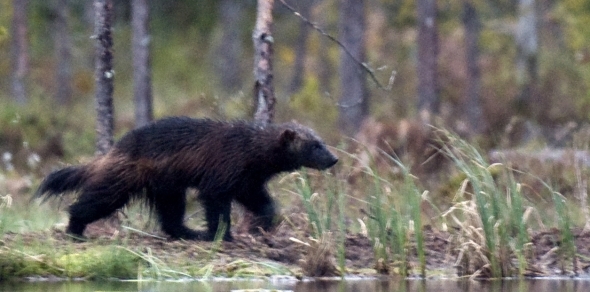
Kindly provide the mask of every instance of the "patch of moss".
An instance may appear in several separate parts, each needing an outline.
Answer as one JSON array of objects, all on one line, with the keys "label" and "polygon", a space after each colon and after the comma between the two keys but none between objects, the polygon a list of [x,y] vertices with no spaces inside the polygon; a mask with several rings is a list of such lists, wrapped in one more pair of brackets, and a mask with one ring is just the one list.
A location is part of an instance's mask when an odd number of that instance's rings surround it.
[{"label": "patch of moss", "polygon": [[56,262],[59,266],[63,267],[65,276],[73,278],[82,277],[92,279],[106,279],[110,278],[123,279],[133,279],[137,277],[138,266],[140,263],[140,258],[124,249],[113,246],[107,247],[99,247],[77,253],[66,254],[56,258]]},{"label": "patch of moss", "polygon": [[43,255],[31,256],[24,253],[8,249],[0,250],[0,281],[31,276],[46,276],[59,274],[59,269],[51,265]]}]

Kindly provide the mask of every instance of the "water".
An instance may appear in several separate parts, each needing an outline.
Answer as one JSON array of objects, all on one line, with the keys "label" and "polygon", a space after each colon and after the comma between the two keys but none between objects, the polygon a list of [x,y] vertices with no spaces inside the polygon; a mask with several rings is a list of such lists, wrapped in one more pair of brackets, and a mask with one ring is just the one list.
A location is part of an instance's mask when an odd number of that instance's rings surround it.
[{"label": "water", "polygon": [[116,281],[96,282],[54,282],[0,283],[0,291],[29,292],[59,292],[104,291],[131,291],[154,292],[203,291],[208,292],[245,290],[250,291],[294,291],[301,292],[324,291],[343,292],[347,291],[356,292],[414,291],[419,292],[433,291],[448,292],[564,292],[575,292],[590,291],[590,279],[548,279],[485,281],[479,282],[464,280],[384,280],[355,279],[346,281],[334,280],[295,281],[287,280],[274,281],[258,280],[193,281],[173,282],[120,282]]}]

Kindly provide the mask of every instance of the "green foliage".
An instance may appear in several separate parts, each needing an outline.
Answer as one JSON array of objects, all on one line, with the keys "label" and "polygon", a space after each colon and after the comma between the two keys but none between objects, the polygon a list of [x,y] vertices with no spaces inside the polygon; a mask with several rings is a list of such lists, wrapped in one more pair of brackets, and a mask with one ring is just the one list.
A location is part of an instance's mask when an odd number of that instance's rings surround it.
[{"label": "green foliage", "polygon": [[346,202],[343,188],[339,183],[338,186],[333,189],[337,197],[338,214],[337,229],[340,231],[337,235],[337,256],[339,268],[342,273],[342,276],[344,276],[344,271],[346,271],[346,263],[345,254],[346,256],[345,244],[347,229],[345,225],[346,219]]},{"label": "green foliage", "polygon": [[137,277],[138,266],[140,258],[126,250],[116,246],[107,246],[79,253],[72,253],[61,255],[56,258],[56,264],[63,268],[64,275],[70,278],[84,277],[90,279],[109,279],[113,278],[120,279],[133,279]]},{"label": "green foliage", "polygon": [[330,125],[334,125],[337,119],[338,111],[335,102],[332,98],[321,93],[319,81],[317,78],[306,78],[302,89],[291,97],[288,104],[288,112],[284,113],[284,118],[294,118],[293,113],[297,113],[298,118],[304,121],[308,121],[316,125],[317,125],[318,131],[323,132],[330,131],[325,127],[330,127]]},{"label": "green foliage", "polygon": [[401,208],[400,204],[395,204],[393,200],[393,195],[390,188],[384,188],[379,177],[375,176],[373,194],[369,199],[370,212],[369,216],[370,220],[367,225],[370,239],[373,243],[375,256],[377,263],[377,270],[382,273],[389,273],[391,269],[389,265],[394,264],[399,265],[399,274],[404,276],[408,275],[407,265],[408,247],[408,227],[406,217]]},{"label": "green foliage", "polygon": [[416,1],[408,0],[397,0],[393,1],[381,1],[383,6],[395,16],[395,17],[388,18],[392,26],[404,28],[415,24],[416,20]]},{"label": "green foliage", "polygon": [[[458,196],[460,201],[464,198],[467,185],[471,188],[471,200],[460,202],[444,215],[447,216],[456,210],[467,210],[462,214],[464,225],[459,227],[465,234],[465,239],[479,245],[475,247],[471,244],[463,245],[461,254],[474,252],[473,248],[485,251],[478,255],[465,255],[465,257],[484,257],[473,261],[490,263],[488,268],[477,266],[478,271],[486,277],[498,278],[515,275],[510,259],[513,253],[520,259],[524,259],[524,246],[529,240],[523,215],[525,212],[524,199],[520,186],[515,182],[510,170],[499,164],[490,165],[475,147],[448,132],[442,131],[450,146],[445,146],[444,153],[450,157],[457,167],[466,178]],[[520,260],[519,272],[523,273],[526,266],[524,261]],[[464,206],[474,206],[478,215],[473,218],[472,210]],[[468,219],[480,221],[468,223]],[[457,223],[462,220],[455,217]],[[468,273],[475,273],[475,271],[468,271]]]},{"label": "green foliage", "polygon": [[37,171],[38,164],[31,164],[32,157],[37,155],[41,163],[56,158],[69,159],[74,156],[86,155],[94,153],[94,122],[92,118],[80,119],[87,112],[83,103],[73,105],[71,108],[58,107],[50,101],[36,97],[31,99],[30,103],[26,108],[7,101],[0,110],[0,152],[9,153],[13,156],[14,166],[17,171]]},{"label": "green foliage", "polygon": [[195,28],[202,34],[207,34],[212,31],[218,17],[219,1],[211,0],[200,0],[196,1],[184,0],[182,1],[171,1],[163,2],[159,5],[155,5],[153,10],[154,28],[164,32],[169,32],[170,28],[173,27],[185,30]]},{"label": "green foliage", "polygon": [[12,205],[12,197],[9,195],[3,195],[5,196],[0,196],[0,211],[2,211],[0,214],[0,235],[6,232],[7,228],[10,224],[8,221],[9,216],[5,215],[9,212],[5,211]]},{"label": "green foliage", "polygon": [[[303,205],[307,213],[310,224],[310,228],[315,239],[320,239],[323,233],[331,231],[333,227],[332,217],[335,213],[335,209],[342,205],[337,203],[343,199],[341,199],[342,195],[335,194],[333,190],[328,190],[328,193],[324,195],[312,190],[311,182],[306,171],[301,171],[296,181],[297,192],[301,197]],[[337,218],[343,219],[341,216]]]},{"label": "green foliage", "polygon": [[[574,106],[580,111],[579,116],[588,120],[588,110],[590,107],[590,89],[587,85],[590,78],[590,70],[587,65],[590,55],[589,46],[590,48],[590,5],[588,1],[580,0],[564,0],[558,2],[554,10],[555,18],[558,19],[564,32],[563,40],[570,50],[567,55],[563,56],[563,52],[554,52],[557,56],[551,59],[562,59],[568,57],[559,64],[563,71],[559,75],[563,76],[563,82],[567,84],[568,92],[567,97],[575,96]],[[556,82],[549,80],[546,83],[552,84]],[[551,76],[555,77],[555,72],[551,72]],[[560,105],[556,101],[555,105]],[[558,99],[562,101],[563,97]]]},{"label": "green foliage", "polygon": [[382,152],[384,157],[390,160],[392,173],[398,170],[402,173],[400,181],[386,179],[373,168],[367,168],[367,172],[373,179],[373,194],[369,199],[370,216],[372,220],[367,224],[370,238],[374,243],[378,269],[383,273],[391,269],[390,264],[398,266],[399,275],[409,275],[407,259],[410,249],[410,237],[413,232],[415,238],[416,250],[418,255],[420,275],[426,277],[426,264],[424,240],[421,209],[422,197],[418,187],[414,181],[415,177],[410,172],[408,168],[398,159]]},{"label": "green foliage", "polygon": [[54,225],[61,218],[60,214],[50,210],[50,206],[40,206],[34,203],[29,204],[29,200],[25,200],[17,197],[16,202],[13,195],[1,195],[6,192],[1,188],[2,184],[2,179],[0,176],[0,236],[6,232],[24,233],[47,229]]},{"label": "green foliage", "polygon": [[0,111],[0,123],[4,126],[0,130],[2,132],[3,142],[21,144],[13,146],[23,146],[23,144],[34,145],[39,145],[43,139],[51,135],[50,131],[55,131],[61,126],[63,122],[58,120],[53,112],[45,113],[46,105],[42,105],[40,102],[36,102],[30,105],[26,110],[14,104],[6,104],[4,108]]},{"label": "green foliage", "polygon": [[426,278],[426,263],[425,250],[424,235],[422,227],[422,219],[421,204],[422,200],[421,193],[419,193],[418,188],[414,182],[414,178],[404,166],[404,177],[403,192],[408,198],[408,203],[410,210],[410,217],[412,218],[414,235],[416,242],[416,248],[418,255],[420,275]]},{"label": "green foliage", "polygon": [[[248,117],[252,101],[249,90],[250,82],[245,82],[243,99],[226,104],[213,74],[214,64],[218,61],[212,45],[215,34],[223,24],[219,22],[220,2],[211,0],[152,2],[152,38],[155,106],[156,116],[182,114],[233,117]],[[385,1],[381,0],[367,6],[367,49],[367,64],[374,68],[388,67],[398,72],[392,93],[373,90],[371,110],[375,115],[402,117],[415,115],[415,77],[416,2],[407,0]],[[514,114],[512,103],[518,89],[514,81],[515,44],[511,31],[517,3],[509,0],[491,1],[474,0],[484,24],[481,37],[482,61],[482,99],[485,105],[484,112],[491,121],[492,131],[497,132],[503,128],[506,117]],[[294,118],[312,120],[317,126],[328,128],[320,132],[334,132],[337,113],[336,98],[326,98],[330,94],[338,96],[330,85],[338,83],[336,72],[339,50],[334,44],[316,41],[324,37],[312,31],[306,61],[306,86],[277,117],[288,119]],[[573,61],[559,66],[548,65],[556,69],[543,75],[542,86],[553,81],[552,88],[543,87],[538,90],[542,96],[555,96],[551,106],[545,106],[561,119],[582,118],[587,120],[589,90],[586,85],[590,75],[584,62]],[[31,80],[29,84],[34,92],[50,93],[54,90],[55,55],[52,50],[52,22],[53,8],[47,2],[33,1],[30,6]],[[440,48],[443,55],[447,49],[458,58],[441,62],[443,75],[442,97],[445,101],[462,102],[463,81],[461,52],[456,53],[454,49],[462,46],[461,2],[447,0],[439,3]],[[556,9],[538,18],[561,24],[566,35],[563,39],[571,50],[551,49],[553,54],[541,56],[540,64],[553,60],[555,54],[585,58],[589,37],[588,1],[574,0],[556,1]],[[116,4],[115,45],[117,120],[129,123],[132,118],[132,94],[129,16],[129,1]],[[75,93],[76,99],[91,99],[91,87],[87,84],[92,71],[92,44],[88,37],[92,29],[92,22],[85,18],[85,3],[70,3],[73,42],[75,46],[73,53],[74,78],[78,79]],[[275,20],[276,43],[275,78],[279,101],[276,107],[283,107],[285,103],[279,97],[291,75],[295,36],[298,32],[299,19],[278,8]],[[11,15],[11,3],[0,12],[0,86],[9,88],[11,70],[8,25]],[[316,4],[311,20],[323,19],[319,24],[333,35],[337,36],[337,1],[324,1]],[[243,51],[239,66],[246,68],[251,66],[251,25],[242,25],[241,30]],[[324,66],[319,60],[327,52],[332,73],[331,80],[322,80],[324,88],[318,91],[318,66]],[[245,12],[244,22],[251,23],[254,18],[255,3],[245,3],[240,6]],[[562,101],[579,110],[573,115],[561,105]],[[251,70],[243,70],[243,80],[251,80]],[[9,98],[9,92],[2,92],[2,98]],[[557,40],[561,36],[549,36]],[[125,129],[133,128],[125,123]],[[390,74],[383,74],[385,80]]]},{"label": "green foliage", "polygon": [[55,275],[59,277],[74,278],[97,279],[133,279],[137,277],[138,266],[140,265],[140,258],[134,254],[120,247],[114,246],[98,246],[82,251],[63,250],[59,251],[54,248],[50,242],[29,242],[21,242],[19,246],[12,246],[0,249],[0,279],[5,278]]},{"label": "green foliage", "polygon": [[305,243],[308,253],[306,257],[302,262],[303,273],[310,276],[320,276],[328,270],[332,272],[336,272],[332,262],[332,258],[335,253],[331,251],[335,248],[339,271],[336,271],[343,276],[346,270],[345,249],[346,236],[348,232],[346,225],[346,204],[345,193],[341,182],[330,176],[323,180],[325,186],[320,189],[324,192],[314,192],[313,182],[306,170],[296,174],[295,183],[297,193],[299,194],[309,222],[309,229],[312,238],[310,243]]},{"label": "green foliage", "polygon": [[60,270],[45,263],[33,260],[24,253],[6,249],[0,249],[0,281],[13,279],[17,279],[21,277],[32,276],[45,276],[59,274]]},{"label": "green foliage", "polygon": [[[566,266],[563,262],[568,259],[575,263],[573,265],[575,268],[576,256],[576,247],[574,241],[574,236],[572,230],[572,221],[570,213],[566,206],[566,202],[565,198],[561,195],[557,193],[553,193],[553,202],[554,202],[557,215],[557,224],[560,231],[560,245],[559,252],[561,256],[560,259],[562,262],[562,267]],[[562,272],[566,272],[564,268]]]},{"label": "green foliage", "polygon": [[570,47],[575,50],[580,50],[587,49],[590,44],[590,2],[583,0],[562,0],[557,6],[556,12],[559,18],[563,20],[565,24],[566,36],[565,38]]},{"label": "green foliage", "polygon": [[8,34],[7,30],[4,26],[0,26],[0,44],[6,40],[8,39]]}]

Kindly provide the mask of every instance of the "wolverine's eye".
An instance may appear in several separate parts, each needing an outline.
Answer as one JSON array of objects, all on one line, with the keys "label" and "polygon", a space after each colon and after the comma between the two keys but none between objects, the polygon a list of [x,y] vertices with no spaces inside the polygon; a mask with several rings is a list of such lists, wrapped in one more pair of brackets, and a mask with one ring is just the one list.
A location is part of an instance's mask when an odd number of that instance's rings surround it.
[{"label": "wolverine's eye", "polygon": [[312,145],[312,150],[317,151],[322,149],[320,148],[322,148],[320,144],[315,143],[315,144]]}]

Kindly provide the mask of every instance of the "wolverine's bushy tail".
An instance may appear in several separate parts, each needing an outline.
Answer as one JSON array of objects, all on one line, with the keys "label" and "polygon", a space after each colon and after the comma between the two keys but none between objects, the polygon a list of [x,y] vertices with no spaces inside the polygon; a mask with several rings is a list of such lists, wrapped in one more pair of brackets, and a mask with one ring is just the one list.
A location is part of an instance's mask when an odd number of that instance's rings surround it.
[{"label": "wolverine's bushy tail", "polygon": [[64,193],[77,190],[81,187],[85,180],[85,170],[84,166],[73,166],[61,169],[51,173],[43,180],[34,196],[36,198],[44,197],[46,199],[54,196],[58,196]]}]

